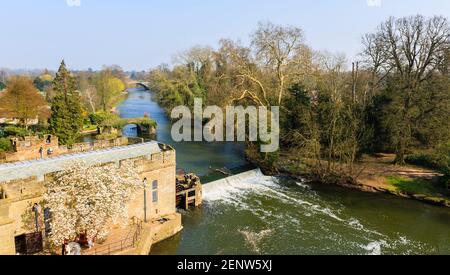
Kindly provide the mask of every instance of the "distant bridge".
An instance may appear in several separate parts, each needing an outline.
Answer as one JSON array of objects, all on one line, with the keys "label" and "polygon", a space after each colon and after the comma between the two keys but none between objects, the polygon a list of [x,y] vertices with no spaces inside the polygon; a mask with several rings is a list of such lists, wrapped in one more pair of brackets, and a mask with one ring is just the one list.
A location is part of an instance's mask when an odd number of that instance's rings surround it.
[{"label": "distant bridge", "polygon": [[136,81],[129,81],[128,84],[128,86],[134,86],[144,88],[146,90],[150,90],[149,85],[150,87],[150,82]]}]

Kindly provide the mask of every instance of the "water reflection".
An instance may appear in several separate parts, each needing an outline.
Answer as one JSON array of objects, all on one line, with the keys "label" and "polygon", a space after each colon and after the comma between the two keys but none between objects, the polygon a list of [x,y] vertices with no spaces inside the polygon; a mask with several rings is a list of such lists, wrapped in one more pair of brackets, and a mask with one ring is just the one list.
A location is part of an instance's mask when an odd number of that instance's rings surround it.
[{"label": "water reflection", "polygon": [[[127,100],[122,103],[118,110],[122,118],[137,118],[147,115],[158,123],[157,136],[158,141],[172,145],[177,151],[177,161],[178,167],[190,172],[194,172],[200,175],[205,175],[211,173],[211,168],[233,168],[247,165],[248,164],[244,157],[244,151],[245,145],[241,143],[234,143],[220,142],[216,143],[200,142],[174,142],[171,136],[171,130],[172,124],[167,115],[164,109],[159,106],[152,98],[152,93],[148,91],[137,89],[130,89]],[[132,128],[128,128],[124,130],[127,136],[134,137],[138,134]],[[140,136],[148,139],[153,138],[148,136]]]}]

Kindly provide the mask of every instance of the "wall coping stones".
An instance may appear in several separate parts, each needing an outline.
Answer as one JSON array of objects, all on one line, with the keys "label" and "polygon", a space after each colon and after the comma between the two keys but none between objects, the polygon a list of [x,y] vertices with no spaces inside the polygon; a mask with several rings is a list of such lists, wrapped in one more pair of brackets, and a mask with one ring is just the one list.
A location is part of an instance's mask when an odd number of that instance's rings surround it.
[{"label": "wall coping stones", "polygon": [[6,183],[10,181],[24,179],[32,177],[42,178],[47,174],[64,170],[65,167],[77,161],[82,161],[90,166],[118,162],[123,160],[141,157],[147,157],[162,152],[157,141],[154,141],[145,143],[125,146],[115,147],[93,151],[73,154],[63,155],[55,157],[38,160],[12,163],[4,164],[0,164],[0,183]]}]

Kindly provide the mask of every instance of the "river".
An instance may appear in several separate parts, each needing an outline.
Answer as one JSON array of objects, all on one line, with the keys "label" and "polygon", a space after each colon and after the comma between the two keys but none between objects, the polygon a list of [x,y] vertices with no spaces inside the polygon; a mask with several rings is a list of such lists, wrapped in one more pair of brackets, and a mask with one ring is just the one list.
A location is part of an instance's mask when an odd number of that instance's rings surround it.
[{"label": "river", "polygon": [[[205,185],[204,206],[200,209],[183,213],[184,230],[176,236],[154,246],[151,254],[205,255],[278,254],[282,255],[339,254],[450,254],[450,210],[427,205],[419,202],[384,195],[363,193],[330,186],[312,185],[294,180],[264,176],[257,169],[213,185]],[[174,146],[177,151],[177,164],[179,168],[202,175],[210,173],[212,168],[235,168],[247,165],[243,155],[243,145],[230,143],[174,143],[170,136],[171,125],[163,109],[153,100],[151,92],[131,89],[127,100],[118,108],[123,118],[142,117],[145,113],[158,122],[158,140]],[[137,136],[135,128],[129,127],[124,132],[129,136]]]}]

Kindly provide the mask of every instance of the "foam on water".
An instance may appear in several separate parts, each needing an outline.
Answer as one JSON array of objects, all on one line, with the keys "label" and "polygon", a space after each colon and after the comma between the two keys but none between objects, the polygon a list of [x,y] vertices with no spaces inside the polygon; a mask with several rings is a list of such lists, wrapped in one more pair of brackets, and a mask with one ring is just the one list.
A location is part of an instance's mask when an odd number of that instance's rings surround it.
[{"label": "foam on water", "polygon": [[[332,218],[340,222],[344,222],[346,221],[340,218],[330,209],[299,198],[294,197],[281,191],[281,187],[278,183],[278,179],[273,177],[265,176],[260,169],[257,169],[237,175],[213,182],[205,185],[203,192],[205,202],[215,203],[219,202],[228,203],[235,205],[239,205],[239,207],[249,209],[249,206],[239,198],[245,198],[245,195],[252,194],[256,194],[277,199],[286,204],[296,205],[296,207],[301,206],[306,210],[312,211],[318,214],[322,214]],[[297,182],[297,185],[307,190],[311,189],[306,184]],[[310,194],[315,196],[316,194],[311,191]]]},{"label": "foam on water", "polygon": [[[315,192],[305,182],[296,182],[296,187],[287,187],[281,184],[278,178],[265,176],[260,170],[257,169],[204,185],[204,201],[213,208],[222,209],[221,205],[228,205],[238,211],[248,211],[268,227],[260,232],[255,232],[246,227],[237,229],[254,252],[260,253],[261,242],[276,236],[276,230],[292,229],[301,234],[294,237],[308,239],[314,239],[324,242],[330,242],[330,248],[333,249],[333,243],[347,247],[351,246],[354,251],[361,251],[360,254],[379,255],[385,250],[390,251],[398,249],[412,253],[422,248],[422,244],[413,242],[402,236],[394,237],[389,237],[365,225],[355,217],[349,217],[344,214],[346,208],[338,203],[328,202]],[[343,239],[339,232],[335,232],[333,228],[339,228],[357,240]],[[318,227],[313,231],[307,226],[313,224]],[[274,205],[265,201],[276,202]]]},{"label": "foam on water", "polygon": [[260,169],[250,171],[237,175],[233,176],[204,185],[203,190],[203,199],[209,202],[226,201],[233,200],[236,194],[240,194],[248,192],[256,192],[267,191],[271,185],[273,188],[276,184],[273,177],[268,177],[264,176]]},{"label": "foam on water", "polygon": [[266,238],[273,234],[273,230],[267,229],[269,230],[264,230],[260,232],[254,232],[247,230],[242,230],[238,231],[245,237],[247,243],[255,253],[260,253],[260,243]]},{"label": "foam on water", "polygon": [[376,241],[368,244],[367,246],[363,247],[368,253],[370,255],[381,255],[382,253],[382,245],[386,245],[386,243],[382,241]]}]

